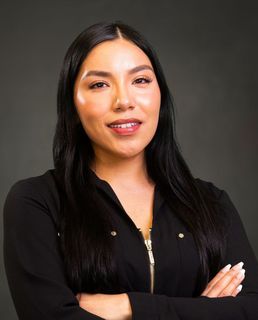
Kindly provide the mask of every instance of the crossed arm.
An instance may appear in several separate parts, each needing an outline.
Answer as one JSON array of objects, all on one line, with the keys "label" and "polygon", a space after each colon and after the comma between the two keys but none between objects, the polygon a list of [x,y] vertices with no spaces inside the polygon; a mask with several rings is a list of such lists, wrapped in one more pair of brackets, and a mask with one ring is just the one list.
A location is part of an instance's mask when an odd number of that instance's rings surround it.
[{"label": "crossed arm", "polygon": [[[110,295],[111,294],[93,294],[81,293],[76,296],[79,302],[80,307],[87,311],[92,313],[107,320],[127,320],[132,319],[132,311],[129,298],[127,293]],[[244,280],[245,274],[245,269],[243,269],[243,263],[241,262],[231,267],[231,265],[228,265],[221,269],[215,277],[210,281],[205,289],[200,296],[205,296],[211,298],[217,298],[221,297],[230,296],[236,297],[242,288],[240,283]]]},{"label": "crossed arm", "polygon": [[[247,272],[246,276],[237,270],[235,266],[229,270],[229,266],[222,270],[209,283],[200,298],[171,297],[140,292],[131,292],[111,295],[82,293],[77,298],[67,285],[62,258],[59,251],[59,245],[55,227],[50,212],[52,204],[42,199],[45,191],[39,189],[30,180],[15,185],[8,195],[4,208],[4,253],[6,272],[13,300],[20,320],[28,320],[33,319],[42,320],[46,319],[67,320],[127,319],[140,320],[145,319],[152,320],[183,319],[188,320],[199,319],[233,319],[250,320],[257,319],[258,311],[258,264],[248,241],[238,214],[226,194],[223,195],[225,205],[232,214],[232,228],[230,229],[226,260],[224,264],[230,263],[235,264],[238,260],[243,261]],[[244,279],[243,291],[239,292],[239,286]]]}]

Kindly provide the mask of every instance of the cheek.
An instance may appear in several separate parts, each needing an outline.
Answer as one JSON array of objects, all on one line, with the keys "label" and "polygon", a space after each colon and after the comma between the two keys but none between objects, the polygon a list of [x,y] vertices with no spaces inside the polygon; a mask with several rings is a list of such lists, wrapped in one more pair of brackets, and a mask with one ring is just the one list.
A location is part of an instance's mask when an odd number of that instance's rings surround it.
[{"label": "cheek", "polygon": [[138,104],[144,108],[144,110],[149,116],[153,114],[153,116],[157,116],[157,114],[159,114],[161,99],[159,87],[154,87],[156,88],[150,88],[148,91],[141,95],[142,94],[137,95],[137,104]]},{"label": "cheek", "polygon": [[91,127],[97,122],[101,122],[102,120],[109,108],[109,104],[108,100],[103,97],[97,96],[99,97],[93,97],[82,92],[79,89],[75,97],[75,105],[80,118],[84,126]]},{"label": "cheek", "polygon": [[87,98],[84,93],[83,90],[77,90],[75,93],[74,98],[76,107],[77,106],[78,106],[86,104],[87,100]]}]

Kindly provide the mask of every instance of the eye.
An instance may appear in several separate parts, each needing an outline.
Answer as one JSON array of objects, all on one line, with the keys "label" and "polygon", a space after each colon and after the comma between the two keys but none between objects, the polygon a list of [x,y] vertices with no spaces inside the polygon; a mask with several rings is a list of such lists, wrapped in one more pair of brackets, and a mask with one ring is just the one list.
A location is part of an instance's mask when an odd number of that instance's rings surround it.
[{"label": "eye", "polygon": [[152,82],[152,80],[148,78],[142,77],[138,78],[134,81],[134,82],[138,84],[144,84]]},{"label": "eye", "polygon": [[102,82],[97,82],[89,86],[90,89],[94,89],[103,88],[105,84],[106,86],[106,83]]}]

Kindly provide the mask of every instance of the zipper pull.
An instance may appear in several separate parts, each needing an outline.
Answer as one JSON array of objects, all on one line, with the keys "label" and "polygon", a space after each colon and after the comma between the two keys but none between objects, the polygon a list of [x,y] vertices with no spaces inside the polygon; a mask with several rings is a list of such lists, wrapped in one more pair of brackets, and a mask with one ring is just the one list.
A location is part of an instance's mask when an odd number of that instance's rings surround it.
[{"label": "zipper pull", "polygon": [[152,229],[150,227],[149,232],[149,239],[145,239],[143,233],[140,228],[138,229],[141,233],[141,235],[144,241],[144,243],[146,247],[149,259],[150,275],[150,292],[153,293],[154,289],[154,274],[155,264],[154,257],[152,249],[152,245],[151,234]]},{"label": "zipper pull", "polygon": [[146,239],[148,240],[145,240],[145,245],[146,245],[149,257],[150,262],[153,266],[155,263],[152,249],[152,241],[150,239]]}]

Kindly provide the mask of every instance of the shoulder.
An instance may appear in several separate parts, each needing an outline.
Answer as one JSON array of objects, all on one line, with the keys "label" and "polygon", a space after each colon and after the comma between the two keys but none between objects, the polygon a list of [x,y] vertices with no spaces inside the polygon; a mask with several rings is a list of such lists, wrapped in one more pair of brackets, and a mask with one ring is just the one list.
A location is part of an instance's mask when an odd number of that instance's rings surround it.
[{"label": "shoulder", "polygon": [[7,194],[4,206],[4,211],[8,211],[8,215],[15,214],[18,210],[19,206],[32,206],[36,207],[47,214],[57,223],[57,213],[59,210],[60,205],[59,200],[59,195],[57,185],[55,179],[55,169],[50,169],[41,175],[30,177],[16,181],[10,188]]},{"label": "shoulder", "polygon": [[205,196],[210,197],[210,199],[212,199],[221,204],[224,205],[232,204],[232,202],[227,191],[226,191],[222,188],[220,186],[216,185],[212,182],[203,180],[199,178],[195,178],[195,181],[198,188],[202,191]]},{"label": "shoulder", "polygon": [[208,181],[205,181],[199,178],[195,179],[197,185],[202,191],[207,200],[211,202],[216,205],[217,212],[218,212],[220,216],[225,218],[229,224],[239,223],[242,224],[241,219],[241,217],[235,205],[232,201],[230,196],[229,195],[228,191],[225,190],[219,187],[212,182]]},{"label": "shoulder", "polygon": [[202,191],[204,195],[210,196],[216,199],[217,200],[221,199],[225,191],[218,186],[213,183],[213,182],[204,180],[199,178],[195,178],[195,181],[198,188]]}]

